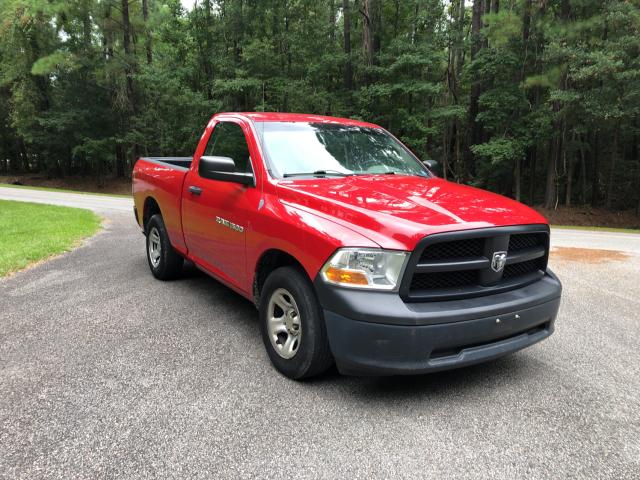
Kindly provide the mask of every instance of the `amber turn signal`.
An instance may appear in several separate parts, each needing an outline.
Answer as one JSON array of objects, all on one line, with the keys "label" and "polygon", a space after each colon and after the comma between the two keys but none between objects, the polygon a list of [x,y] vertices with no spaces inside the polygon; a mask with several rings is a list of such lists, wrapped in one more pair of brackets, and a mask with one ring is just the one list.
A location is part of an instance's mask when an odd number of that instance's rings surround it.
[{"label": "amber turn signal", "polygon": [[369,283],[365,274],[359,271],[338,268],[330,266],[323,272],[327,280],[337,283],[356,285],[367,285]]}]

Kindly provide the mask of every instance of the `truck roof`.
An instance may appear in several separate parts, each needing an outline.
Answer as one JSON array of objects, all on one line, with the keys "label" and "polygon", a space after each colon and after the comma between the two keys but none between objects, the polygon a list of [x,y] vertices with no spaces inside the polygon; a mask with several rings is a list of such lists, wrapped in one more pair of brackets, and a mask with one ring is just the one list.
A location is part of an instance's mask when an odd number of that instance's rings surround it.
[{"label": "truck roof", "polygon": [[225,112],[217,115],[236,115],[243,116],[254,122],[301,122],[328,123],[367,127],[376,128],[381,128],[374,124],[357,120],[351,119],[311,114],[294,113],[272,112]]}]

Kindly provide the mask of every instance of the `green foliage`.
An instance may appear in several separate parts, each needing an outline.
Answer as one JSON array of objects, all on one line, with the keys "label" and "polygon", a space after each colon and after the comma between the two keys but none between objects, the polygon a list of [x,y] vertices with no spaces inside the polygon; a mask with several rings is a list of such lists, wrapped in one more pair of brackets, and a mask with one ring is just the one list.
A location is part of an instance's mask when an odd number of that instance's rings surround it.
[{"label": "green foliage", "polygon": [[496,137],[485,143],[472,146],[474,153],[480,157],[489,160],[492,166],[495,166],[501,163],[510,162],[518,158],[522,159],[524,156],[524,148],[519,142],[509,138],[503,137]]},{"label": "green foliage", "polygon": [[491,13],[484,16],[483,20],[485,24],[485,34],[493,48],[503,48],[508,47],[510,43],[522,36],[522,17],[512,10],[503,10],[496,13]]},{"label": "green foliage", "polygon": [[[121,0],[3,0],[0,9],[0,169],[15,171],[38,170],[53,174],[127,175],[137,155],[191,155],[207,120],[217,111],[291,111],[354,117],[379,123],[404,141],[418,155],[442,160],[447,177],[465,181],[534,203],[542,200],[587,201],[623,208],[640,205],[640,4],[627,0],[513,0],[509,1],[465,0],[350,1],[350,44],[344,48],[345,17],[340,0],[199,0],[186,10],[179,0],[148,0],[146,15],[141,0],[127,1],[129,22],[125,18]],[[477,33],[472,32],[472,8],[478,1],[482,15]],[[370,23],[365,22],[365,4],[377,5]],[[372,59],[366,53],[365,38],[371,38]]]},{"label": "green foliage", "polygon": [[34,62],[31,68],[31,74],[34,75],[47,76],[65,70],[70,70],[77,67],[78,63],[74,56],[67,52],[61,51],[57,51],[49,55],[40,58]]}]

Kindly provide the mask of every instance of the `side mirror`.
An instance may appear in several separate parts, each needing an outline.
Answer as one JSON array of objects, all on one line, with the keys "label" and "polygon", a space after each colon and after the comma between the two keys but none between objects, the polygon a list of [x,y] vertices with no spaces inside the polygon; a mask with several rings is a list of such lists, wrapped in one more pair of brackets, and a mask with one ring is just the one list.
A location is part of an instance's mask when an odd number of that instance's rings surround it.
[{"label": "side mirror", "polygon": [[198,170],[199,175],[203,178],[236,183],[255,187],[253,173],[236,172],[234,160],[232,158],[220,156],[202,156],[199,161]]},{"label": "side mirror", "polygon": [[436,160],[428,159],[423,161],[423,162],[427,168],[431,171],[436,174],[439,174],[439,164]]}]

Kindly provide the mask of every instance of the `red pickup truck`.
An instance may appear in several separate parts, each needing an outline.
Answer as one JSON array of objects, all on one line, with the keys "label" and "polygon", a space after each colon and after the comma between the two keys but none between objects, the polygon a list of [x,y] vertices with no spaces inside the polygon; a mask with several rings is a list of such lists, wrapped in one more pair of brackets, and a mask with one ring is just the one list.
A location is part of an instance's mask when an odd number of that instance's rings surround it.
[{"label": "red pickup truck", "polygon": [[547,267],[550,234],[546,220],[533,210],[509,198],[440,179],[392,135],[377,125],[353,120],[312,115],[273,113],[222,113],[211,118],[192,158],[139,158],[133,172],[134,214],[146,237],[148,263],[154,276],[162,281],[179,276],[184,258],[257,305],[262,338],[272,363],[283,374],[295,380],[319,374],[335,362],[341,373],[360,375],[416,374],[454,368],[493,359],[536,343],[552,334],[561,296],[561,283]]}]

